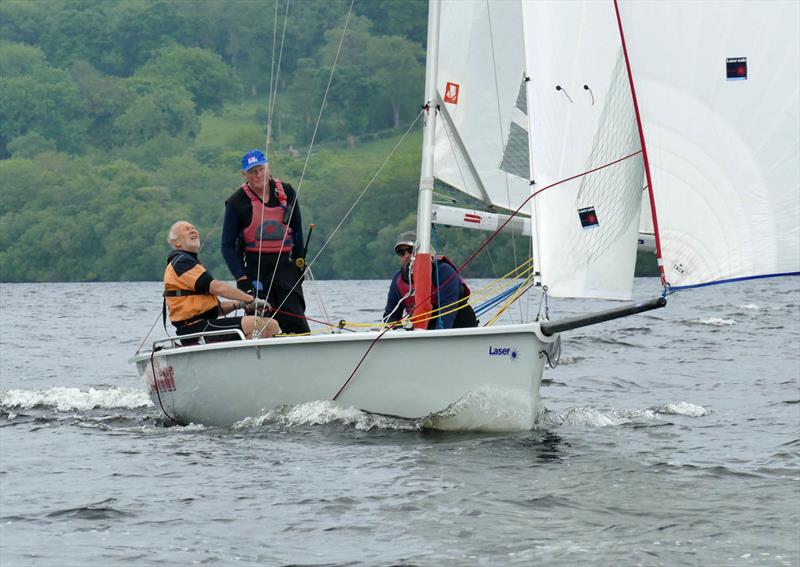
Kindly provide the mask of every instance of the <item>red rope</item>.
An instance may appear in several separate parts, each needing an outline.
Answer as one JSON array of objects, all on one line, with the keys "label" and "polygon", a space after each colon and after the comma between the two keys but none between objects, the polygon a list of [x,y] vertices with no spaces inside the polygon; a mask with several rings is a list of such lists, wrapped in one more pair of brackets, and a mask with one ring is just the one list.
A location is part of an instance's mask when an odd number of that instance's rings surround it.
[{"label": "red rope", "polygon": [[458,274],[482,252],[500,233],[503,229],[515,216],[519,214],[523,207],[533,198],[547,190],[567,182],[590,174],[606,168],[635,156],[643,152],[643,150],[639,150],[608,163],[586,171],[561,180],[544,187],[533,193],[520,204],[520,205],[498,229],[471,255],[462,264],[445,282],[441,283],[440,287],[446,285],[454,277]]},{"label": "red rope", "polygon": [[358,363],[342,386],[333,397],[331,401],[335,401],[346,387],[354,376],[364,361],[371,350],[375,345],[380,338],[387,332],[396,327],[387,327],[372,341],[370,345],[361,358]]},{"label": "red rope", "polygon": [[[446,284],[454,277],[461,272],[461,270],[478,256],[483,250],[522,209],[532,198],[540,194],[544,191],[564,183],[595,172],[611,166],[642,153],[642,149],[608,163],[553,183],[531,194],[487,240],[443,283],[440,284],[440,287]],[[335,401],[350,382],[372,349],[380,338],[387,332],[396,327],[387,327],[373,340],[347,379],[331,400]]]}]

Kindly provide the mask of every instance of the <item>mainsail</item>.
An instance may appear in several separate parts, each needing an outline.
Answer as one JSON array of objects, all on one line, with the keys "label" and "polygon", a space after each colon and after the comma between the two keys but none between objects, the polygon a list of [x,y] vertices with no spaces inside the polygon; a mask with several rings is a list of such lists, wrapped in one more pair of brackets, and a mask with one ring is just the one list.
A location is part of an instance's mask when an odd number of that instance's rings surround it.
[{"label": "mainsail", "polygon": [[620,17],[642,122],[644,143],[648,153],[665,281],[675,288],[800,271],[800,149],[800,3],[793,1],[672,3],[639,0],[619,2]]},{"label": "mainsail", "polygon": [[[534,260],[541,274],[541,282],[553,296],[630,299],[631,295],[644,179],[637,125],[612,2],[538,2],[522,3],[527,74],[530,78],[528,97],[531,121],[531,150],[533,189]],[[574,176],[574,180],[546,189],[550,185]]]},{"label": "mainsail", "polygon": [[491,206],[514,210],[529,196],[528,129],[524,80],[524,57],[520,2],[488,2],[484,0],[444,0],[441,4],[437,84],[441,111],[436,130],[434,173],[435,177]]}]

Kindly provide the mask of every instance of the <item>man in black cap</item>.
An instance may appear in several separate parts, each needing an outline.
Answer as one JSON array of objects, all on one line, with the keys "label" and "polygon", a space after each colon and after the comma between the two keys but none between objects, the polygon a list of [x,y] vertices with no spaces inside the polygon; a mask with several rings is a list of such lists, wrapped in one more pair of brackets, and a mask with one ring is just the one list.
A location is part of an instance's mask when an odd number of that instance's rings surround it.
[{"label": "man in black cap", "polygon": [[[440,304],[443,308],[440,315],[429,320],[427,329],[441,329],[474,327],[479,324],[472,307],[467,304],[470,290],[451,261],[442,255],[433,259],[431,288],[432,292],[431,303],[435,311]],[[412,277],[410,277],[413,253],[416,240],[415,232],[409,231],[399,235],[393,248],[400,260],[400,268],[393,276],[388,294],[383,320],[387,323],[393,323],[402,319],[404,310],[410,317],[414,310],[415,298],[413,294]]]}]

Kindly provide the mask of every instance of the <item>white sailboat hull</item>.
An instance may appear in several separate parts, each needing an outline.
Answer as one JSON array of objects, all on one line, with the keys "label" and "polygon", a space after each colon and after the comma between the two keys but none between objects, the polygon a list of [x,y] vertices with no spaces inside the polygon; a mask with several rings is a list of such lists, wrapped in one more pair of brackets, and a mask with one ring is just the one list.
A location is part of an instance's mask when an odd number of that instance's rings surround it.
[{"label": "white sailboat hull", "polygon": [[417,419],[441,412],[471,393],[492,389],[531,405],[531,426],[543,412],[539,390],[545,358],[541,355],[557,338],[542,335],[537,323],[520,325],[416,332],[392,331],[375,340],[380,332],[373,332],[230,342],[157,350],[154,354],[144,353],[132,358],[149,388],[151,398],[167,417],[180,423],[198,423],[210,425],[229,425],[248,417],[255,417],[277,407],[331,399],[347,384],[336,399],[339,404],[374,413]]}]

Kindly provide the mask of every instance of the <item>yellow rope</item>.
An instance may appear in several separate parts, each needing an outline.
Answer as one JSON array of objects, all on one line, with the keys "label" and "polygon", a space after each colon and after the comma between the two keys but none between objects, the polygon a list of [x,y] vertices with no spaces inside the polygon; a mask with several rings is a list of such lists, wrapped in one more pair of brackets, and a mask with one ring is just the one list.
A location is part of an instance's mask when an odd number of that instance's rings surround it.
[{"label": "yellow rope", "polygon": [[499,319],[501,315],[529,289],[530,285],[533,280],[533,275],[524,281],[515,291],[512,295],[503,302],[497,312],[486,324],[486,326],[491,326]]},{"label": "yellow rope", "polygon": [[470,294],[469,298],[461,298],[451,303],[414,316],[404,317],[398,321],[388,324],[377,324],[373,322],[364,322],[342,321],[343,326],[361,328],[371,328],[391,326],[400,326],[424,322],[458,311],[467,305],[473,305],[498,294],[512,286],[517,284],[517,280],[523,279],[522,283],[514,294],[501,304],[500,310],[486,325],[492,325],[499,317],[512,304],[527,290],[533,277],[533,270],[532,259],[528,259],[504,275]]}]

